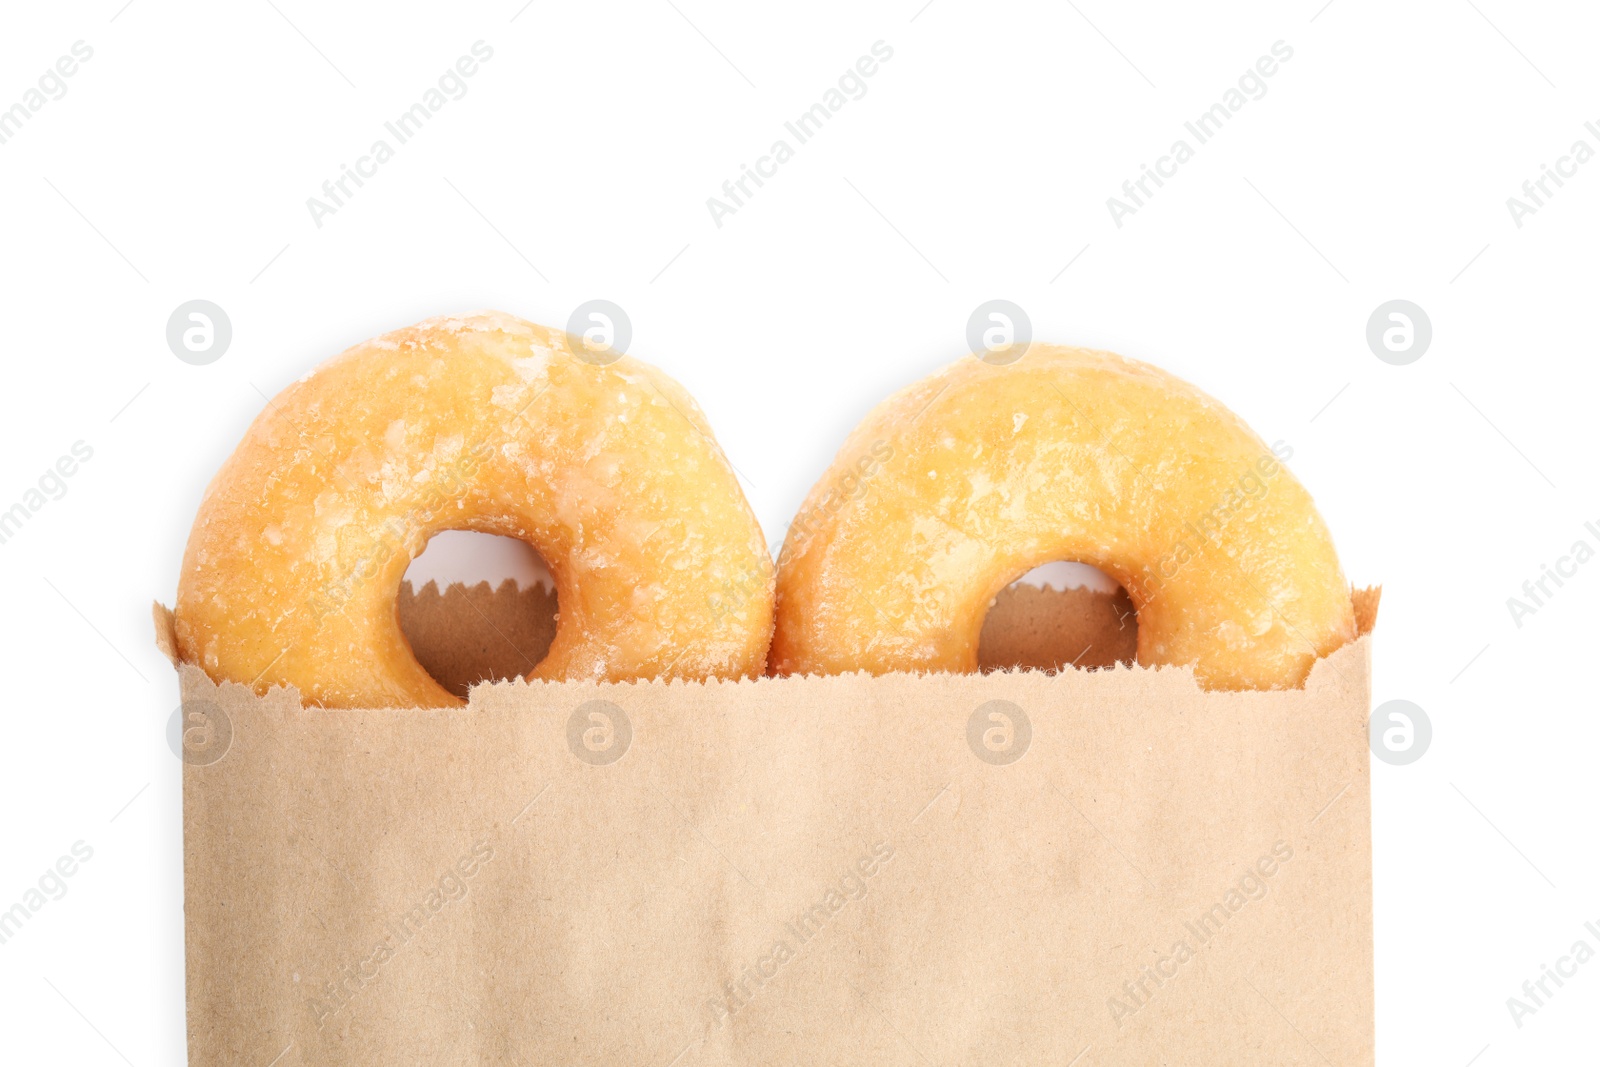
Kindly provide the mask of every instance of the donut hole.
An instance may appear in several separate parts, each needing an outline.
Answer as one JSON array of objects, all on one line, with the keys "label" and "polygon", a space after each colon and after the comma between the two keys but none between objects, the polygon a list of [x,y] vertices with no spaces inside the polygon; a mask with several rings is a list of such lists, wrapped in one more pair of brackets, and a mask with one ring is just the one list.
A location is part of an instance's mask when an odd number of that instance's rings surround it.
[{"label": "donut hole", "polygon": [[464,530],[447,530],[435,534],[405,572],[397,601],[397,614],[401,629],[421,666],[446,689],[464,699],[470,686],[483,680],[502,680],[523,676],[543,660],[555,635],[557,599],[550,571],[533,546],[515,538]]},{"label": "donut hole", "polygon": [[1095,668],[1135,662],[1138,623],[1133,604],[1124,587],[1094,566],[1073,561],[1051,561],[1026,572],[999,593],[983,621],[977,657],[980,671],[1021,668],[1055,671],[1064,667]]}]

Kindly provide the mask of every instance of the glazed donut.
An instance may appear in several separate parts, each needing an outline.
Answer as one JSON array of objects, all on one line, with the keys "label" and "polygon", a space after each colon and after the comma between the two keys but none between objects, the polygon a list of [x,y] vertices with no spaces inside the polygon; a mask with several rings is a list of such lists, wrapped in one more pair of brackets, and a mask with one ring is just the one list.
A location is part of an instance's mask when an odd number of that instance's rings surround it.
[{"label": "glazed donut", "polygon": [[909,387],[878,406],[854,432],[791,526],[779,560],[777,621],[770,661],[774,673],[975,672],[980,629],[997,592],[1046,561],[1091,563],[1122,584],[1137,610],[1137,661],[1146,665],[1191,665],[1200,684],[1213,689],[1267,689],[1302,685],[1314,661],[1355,637],[1351,598],[1329,536],[1308,495],[1271,450],[1238,418],[1208,395],[1156,368],[1108,353],[1036,344],[1008,367],[969,357]]},{"label": "glazed donut", "polygon": [[554,578],[560,615],[548,654],[527,676],[536,679],[734,678],[761,674],[772,627],[773,566],[757,523],[701,411],[683,389],[660,372],[627,356],[608,362],[577,358],[565,334],[496,312],[423,322],[351,348],[284,390],[259,416],[205,493],[184,557],[174,615],[179,654],[218,681],[297,686],[306,701],[332,707],[449,706],[462,704],[419,665],[397,621],[396,596],[407,566],[434,533],[451,528],[522,538],[540,553]]}]

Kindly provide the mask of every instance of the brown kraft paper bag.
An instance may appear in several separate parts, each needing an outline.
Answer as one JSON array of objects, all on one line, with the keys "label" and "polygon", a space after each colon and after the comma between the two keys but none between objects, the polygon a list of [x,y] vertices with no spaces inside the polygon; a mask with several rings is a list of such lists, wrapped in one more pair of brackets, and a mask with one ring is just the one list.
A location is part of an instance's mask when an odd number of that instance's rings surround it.
[{"label": "brown kraft paper bag", "polygon": [[[214,684],[194,665],[178,664],[184,707],[184,842],[189,1062],[194,1065],[645,1064],[673,1067],[749,1064],[1372,1065],[1374,1052],[1368,739],[1369,647],[1377,590],[1355,593],[1360,639],[1317,663],[1301,691],[1202,692],[1187,670],[1109,666],[1132,655],[1131,616],[1102,594],[1016,589],[1001,597],[983,634],[986,659],[1049,667],[1041,633],[1085,639],[1078,662],[1108,669],[617,684],[500,682],[476,686],[465,709],[302,709],[297,692]],[[553,633],[547,593],[483,587],[402,594],[400,610],[420,660],[447,685],[526,671]],[[171,614],[156,606],[158,641],[171,656]]]}]

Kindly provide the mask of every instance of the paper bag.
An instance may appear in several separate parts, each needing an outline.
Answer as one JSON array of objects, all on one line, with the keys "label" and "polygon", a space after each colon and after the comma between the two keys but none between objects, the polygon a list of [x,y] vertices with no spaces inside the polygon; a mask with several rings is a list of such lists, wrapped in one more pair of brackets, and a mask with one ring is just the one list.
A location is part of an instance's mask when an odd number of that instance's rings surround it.
[{"label": "paper bag", "polygon": [[[761,1064],[1360,1065],[1373,1063],[1373,972],[1368,756],[1369,640],[1377,593],[1355,595],[1361,638],[1316,664],[1303,690],[1205,693],[1187,670],[1105,667],[1132,654],[1132,621],[1106,596],[1023,590],[1001,598],[984,633],[985,660],[1047,666],[1039,635],[1075,625],[1086,643],[1077,667],[968,675],[810,677],[702,684],[495,683],[476,686],[465,709],[349,711],[302,708],[296,692],[214,684],[196,666],[179,664],[185,715],[184,821],[188,1024],[190,1064],[642,1064],[689,1067]],[[521,672],[549,641],[549,596],[484,588],[402,596],[401,611],[420,660],[448,685]],[[158,638],[171,651],[170,615],[157,608]]]}]

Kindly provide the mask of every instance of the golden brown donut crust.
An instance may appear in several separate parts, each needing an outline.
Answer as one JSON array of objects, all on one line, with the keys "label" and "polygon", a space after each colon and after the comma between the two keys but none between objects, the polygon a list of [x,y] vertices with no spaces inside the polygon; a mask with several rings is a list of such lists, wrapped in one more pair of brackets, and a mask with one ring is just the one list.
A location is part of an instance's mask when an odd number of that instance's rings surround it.
[{"label": "golden brown donut crust", "polygon": [[260,415],[206,492],[185,552],[175,615],[179,653],[218,681],[297,686],[307,702],[344,707],[459,705],[416,661],[396,619],[396,597],[405,569],[435,532],[461,528],[520,538],[540,552],[555,580],[560,613],[554,642],[530,677],[544,679],[730,678],[761,674],[772,627],[773,569],[761,531],[697,404],[673,380],[628,356],[603,366],[573,356],[563,334],[497,312],[424,321],[351,348],[284,390]]},{"label": "golden brown donut crust", "polygon": [[770,659],[774,673],[976,671],[979,631],[996,594],[1031,568],[1057,559],[1092,563],[1127,588],[1138,612],[1138,661],[1145,665],[1188,664],[1207,688],[1258,689],[1301,685],[1314,662],[1355,637],[1350,594],[1327,530],[1306,492],[1272,452],[1238,417],[1200,390],[1156,368],[1104,352],[1035,344],[1014,364],[999,367],[969,357],[890,397],[857,427],[792,524],[780,558],[777,625]]}]

